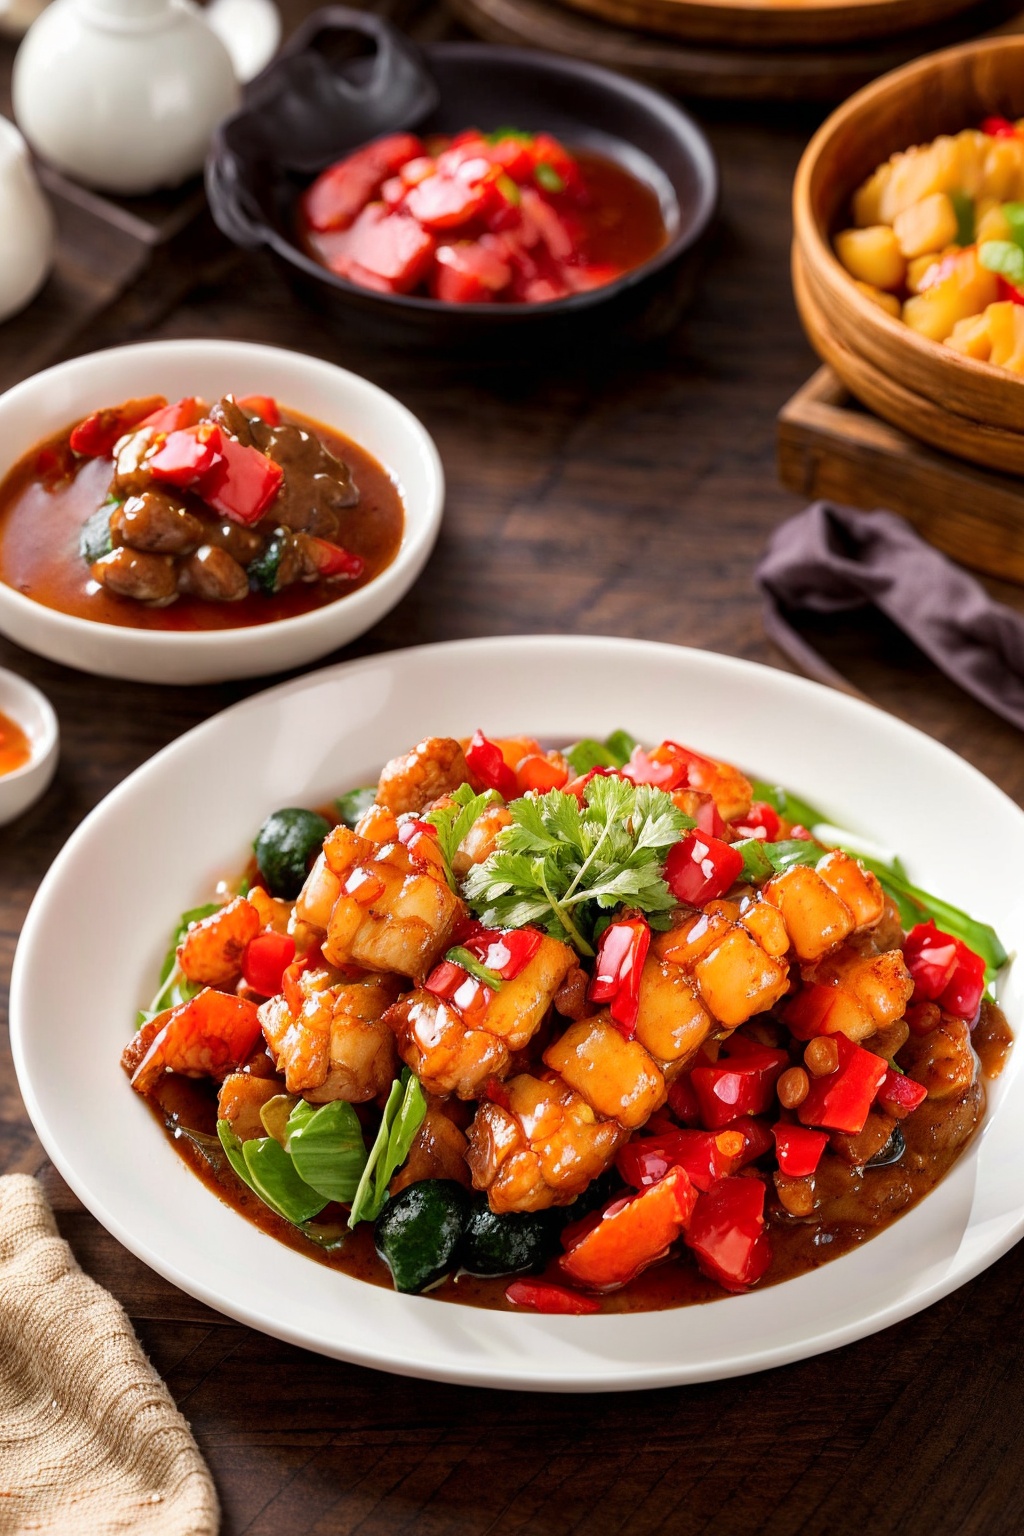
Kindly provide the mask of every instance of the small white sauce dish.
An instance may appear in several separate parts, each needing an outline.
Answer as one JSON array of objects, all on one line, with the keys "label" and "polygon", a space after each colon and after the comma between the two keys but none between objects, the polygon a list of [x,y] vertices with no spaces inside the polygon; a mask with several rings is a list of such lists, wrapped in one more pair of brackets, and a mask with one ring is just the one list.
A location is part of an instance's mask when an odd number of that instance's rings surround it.
[{"label": "small white sauce dish", "polygon": [[436,447],[420,421],[390,395],[353,373],[312,357],[260,344],[197,340],[152,342],[86,355],[37,374],[0,396],[0,481],[29,449],[97,408],[148,395],[163,394],[170,400],[195,395],[214,401],[226,393],[272,395],[287,407],[346,436],[370,453],[396,481],[406,510],[402,546],[391,564],[359,590],[298,617],[218,631],[180,633],[115,626],[68,615],[40,604],[0,580],[0,632],[40,655],[80,670],[127,680],[176,685],[206,684],[282,672],[324,657],[368,630],[398,603],[421,572],[439,533],[444,493],[443,473]]},{"label": "small white sauce dish", "polygon": [[47,698],[36,688],[11,671],[0,669],[0,712],[22,728],[29,740],[30,759],[20,767],[0,776],[0,825],[6,825],[26,810],[43,795],[53,779],[59,755],[59,729],[56,715]]}]

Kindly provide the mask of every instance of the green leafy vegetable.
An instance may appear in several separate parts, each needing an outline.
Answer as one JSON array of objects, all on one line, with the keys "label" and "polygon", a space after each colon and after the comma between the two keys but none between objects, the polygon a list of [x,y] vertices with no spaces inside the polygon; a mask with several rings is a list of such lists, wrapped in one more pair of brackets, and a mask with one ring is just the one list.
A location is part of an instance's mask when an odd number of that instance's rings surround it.
[{"label": "green leafy vegetable", "polygon": [[986,241],[981,244],[978,251],[979,262],[984,268],[1002,276],[1014,286],[1024,287],[1024,249],[1014,241]]},{"label": "green leafy vegetable", "polygon": [[759,885],[772,876],[798,865],[816,865],[824,855],[822,847],[818,843],[802,839],[789,839],[773,843],[751,838],[734,843],[735,850],[743,856],[744,863],[738,879]]},{"label": "green leafy vegetable", "polygon": [[150,1021],[163,1011],[180,1005],[197,995],[202,988],[200,983],[193,983],[185,978],[177,963],[177,950],[192,923],[199,921],[220,911],[220,903],[208,903],[185,912],[181,915],[160,969],[158,990],[147,1008],[137,1012],[136,1029]]},{"label": "green leafy vegetable", "polygon": [[353,830],[364,813],[376,802],[376,788],[371,786],[353,789],[337,798],[333,804],[343,824]]},{"label": "green leafy vegetable", "polygon": [[245,1141],[241,1146],[250,1184],[262,1199],[291,1223],[299,1225],[317,1215],[328,1202],[328,1198],[311,1188],[300,1176],[291,1157],[273,1137]]},{"label": "green leafy vegetable", "polygon": [[781,786],[775,786],[765,781],[753,781],[752,786],[754,800],[766,802],[775,809],[778,814],[794,824],[800,824],[810,829],[813,825],[824,820],[824,816],[807,802]]},{"label": "green leafy vegetable", "polygon": [[419,1080],[406,1068],[392,1085],[377,1136],[368,1156],[352,1202],[348,1226],[353,1229],[361,1220],[375,1220],[384,1206],[389,1182],[398,1168],[405,1160],[426,1112],[426,1100]]},{"label": "green leafy vegetable", "polygon": [[960,246],[969,246],[975,242],[975,219],[973,199],[964,192],[952,192],[948,194],[956,215],[957,225],[956,244]]},{"label": "green leafy vegetable", "polygon": [[565,191],[566,183],[559,173],[549,163],[541,162],[536,165],[534,173],[537,183],[542,189],[551,193],[557,194]]},{"label": "green leafy vegetable", "polygon": [[[272,1210],[284,1219],[289,1221],[311,1241],[329,1251],[342,1246],[347,1236],[346,1228],[337,1223],[318,1224],[308,1220],[297,1221],[271,1197],[269,1188],[260,1188],[252,1177],[243,1148],[249,1143],[241,1143],[227,1119],[220,1119],[217,1124],[218,1137],[230,1164],[237,1177]],[[322,1202],[318,1210],[327,1202]]]},{"label": "green leafy vegetable", "polygon": [[272,596],[277,590],[279,572],[286,545],[287,529],[276,528],[264,549],[246,567],[251,589],[265,596]]},{"label": "green leafy vegetable", "polygon": [[499,832],[496,852],[471,871],[463,887],[466,898],[486,926],[517,927],[536,923],[552,936],[572,943],[584,955],[593,954],[594,926],[602,912],[626,903],[656,918],[676,905],[661,873],[666,852],[694,822],[677,808],[667,794],[649,785],[636,786],[619,777],[605,776],[592,779],[585,789],[583,807],[574,796],[557,790],[511,803],[512,824]]},{"label": "green leafy vegetable", "polygon": [[622,768],[628,761],[638,742],[627,732],[621,729],[613,732],[603,743],[587,737],[567,748],[564,753],[576,776],[581,776],[596,767]]},{"label": "green leafy vegetable", "polygon": [[1024,248],[1024,202],[1015,201],[1003,204],[1001,210],[1010,228],[1010,237],[1013,242]]},{"label": "green leafy vegetable", "polygon": [[286,1145],[296,1171],[303,1181],[325,1199],[348,1203],[355,1196],[367,1158],[360,1122],[351,1104],[335,1100],[314,1109],[301,1100],[288,1121]]},{"label": "green leafy vegetable", "polygon": [[463,784],[453,792],[447,805],[428,812],[423,819],[437,830],[439,845],[449,883],[457,893],[458,886],[453,870],[453,864],[460,845],[482,813],[490,806],[501,803],[501,797],[492,789],[476,795],[469,784]]},{"label": "green leafy vegetable", "polygon": [[92,513],[82,527],[79,538],[79,547],[80,557],[90,566],[113,551],[110,521],[116,502],[109,500]]},{"label": "green leafy vegetable", "polygon": [[496,973],[485,966],[463,946],[454,946],[445,953],[445,960],[454,963],[495,991],[500,990],[503,979]]},{"label": "green leafy vegetable", "polygon": [[628,762],[633,752],[639,744],[636,739],[628,732],[620,728],[609,735],[606,739],[604,745],[616,760],[616,765],[622,767]]}]

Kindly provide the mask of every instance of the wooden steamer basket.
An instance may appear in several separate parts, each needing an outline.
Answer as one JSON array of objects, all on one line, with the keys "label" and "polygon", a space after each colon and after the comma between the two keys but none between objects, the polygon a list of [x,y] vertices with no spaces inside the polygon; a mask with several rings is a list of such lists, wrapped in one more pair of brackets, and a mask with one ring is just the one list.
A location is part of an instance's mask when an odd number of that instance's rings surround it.
[{"label": "wooden steamer basket", "polygon": [[802,156],[794,186],[794,288],[800,317],[814,347],[864,405],[905,432],[945,452],[987,467],[1024,475],[1024,380],[998,367],[966,357],[913,331],[863,295],[832,252],[832,235],[848,225],[851,196],[871,172],[891,154],[980,123],[988,116],[1024,117],[1024,37],[1006,37],[958,46],[926,57],[889,74],[854,95],[823,124]]}]

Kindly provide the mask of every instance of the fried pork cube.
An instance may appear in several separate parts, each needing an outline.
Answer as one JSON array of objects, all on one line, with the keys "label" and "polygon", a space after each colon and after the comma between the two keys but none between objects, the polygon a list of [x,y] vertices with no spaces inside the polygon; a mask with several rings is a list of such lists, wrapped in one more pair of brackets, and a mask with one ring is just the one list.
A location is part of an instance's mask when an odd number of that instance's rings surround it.
[{"label": "fried pork cube", "polygon": [[241,974],[243,953],[247,945],[260,932],[262,925],[258,911],[245,897],[237,897],[215,913],[190,925],[177,951],[178,964],[188,980],[210,986],[221,986],[235,981]]},{"label": "fried pork cube", "polygon": [[597,1115],[606,1120],[616,1120],[630,1131],[639,1127],[665,1102],[666,1092],[664,1077],[653,1059],[638,1041],[625,1039],[608,1016],[599,1015],[572,1024],[543,1054],[544,1063],[587,1101]]},{"label": "fried pork cube", "polygon": [[469,1027],[456,1007],[423,990],[416,990],[389,1009],[385,1021],[393,1032],[399,1055],[420,1080],[427,1092],[441,1096],[451,1094],[464,1099],[474,1098],[488,1078],[501,1078],[508,1072],[510,1056],[506,1043],[483,1027]]},{"label": "fried pork cube", "polygon": [[574,953],[568,945],[545,935],[534,953],[518,975],[502,982],[501,987],[491,997],[481,1017],[482,1026],[505,1042],[511,1051],[520,1050],[534,1037],[563,981],[575,963]]},{"label": "fried pork cube", "polygon": [[428,1096],[426,1113],[412,1144],[407,1160],[389,1184],[389,1194],[393,1197],[410,1184],[430,1179],[446,1179],[469,1186],[470,1176],[467,1163],[468,1143],[464,1132],[454,1121],[447,1105],[440,1100]]},{"label": "fried pork cube", "polygon": [[642,972],[635,1038],[658,1064],[664,1076],[668,1079],[691,1058],[716,1027],[716,1023],[702,1003],[692,978],[678,965],[649,953]]},{"label": "fried pork cube", "polygon": [[396,997],[399,983],[396,977],[372,975],[353,982],[336,982],[328,970],[308,970],[298,979],[303,1001],[297,1018],[282,995],[269,1000],[259,1008],[259,1019],[267,1043],[290,1093],[300,1093],[314,1104],[334,1101],[365,1102],[388,1090],[395,1074],[394,1038],[383,1016]]},{"label": "fried pork cube", "polygon": [[401,843],[377,845],[341,825],[333,829],[296,902],[295,919],[324,934],[321,948],[328,963],[338,967],[349,964],[415,978],[426,974],[447,947],[453,927],[464,912],[463,904],[452,892],[438,863],[417,858]]},{"label": "fried pork cube", "polygon": [[797,865],[768,881],[762,890],[763,898],[778,908],[785,923],[794,955],[802,962],[815,962],[849,937],[856,925],[854,914],[846,903],[815,870],[805,866]]},{"label": "fried pork cube", "polygon": [[538,1210],[570,1203],[608,1166],[629,1133],[614,1120],[600,1120],[584,1099],[560,1079],[546,1080],[523,1074],[508,1080],[505,1103],[483,1102],[468,1132],[469,1148],[468,1161],[474,1188],[487,1191],[490,1208],[497,1213]]},{"label": "fried pork cube", "polygon": [[815,966],[804,968],[804,987],[783,1005],[783,1017],[798,1038],[808,1039],[817,1034],[843,1034],[856,1043],[889,1028],[901,1019],[913,993],[913,983],[901,951],[867,952],[847,945]]},{"label": "fried pork cube", "polygon": [[837,848],[828,853],[816,866],[818,875],[849,909],[854,918],[855,932],[862,932],[877,925],[885,913],[885,896],[877,877],[864,868],[854,857]]},{"label": "fried pork cube", "polygon": [[[703,1005],[719,1026],[732,1029],[755,1015],[769,1010],[785,993],[789,984],[788,964],[767,952],[742,922],[734,922],[721,911],[711,910],[696,916],[685,915],[674,928],[653,938],[652,950],[657,957],[680,965],[693,979]],[[733,904],[715,904],[728,910]]]},{"label": "fried pork cube", "polygon": [[224,1079],[218,1094],[218,1118],[227,1120],[240,1141],[265,1137],[267,1133],[260,1115],[261,1108],[272,1099],[285,1091],[285,1084],[277,1077],[258,1077],[245,1072],[233,1072]]},{"label": "fried pork cube", "polygon": [[942,1100],[966,1094],[978,1077],[979,1063],[972,1046],[969,1026],[965,1021],[945,1015],[936,1028],[921,1036],[911,1035],[899,1053],[899,1064],[908,1076],[926,1088],[929,1099]]},{"label": "fried pork cube", "polygon": [[396,816],[406,812],[421,812],[442,796],[470,781],[470,772],[460,743],[452,738],[425,738],[411,752],[387,762],[381,774],[377,790],[377,803],[392,811]]}]

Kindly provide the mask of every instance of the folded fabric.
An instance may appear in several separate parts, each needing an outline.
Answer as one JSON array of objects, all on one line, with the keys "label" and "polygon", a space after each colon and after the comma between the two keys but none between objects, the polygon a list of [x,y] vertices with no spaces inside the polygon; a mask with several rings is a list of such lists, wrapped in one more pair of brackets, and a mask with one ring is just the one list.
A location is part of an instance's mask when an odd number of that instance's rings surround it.
[{"label": "folded fabric", "polygon": [[23,1175],[0,1177],[0,1536],[39,1532],[54,1536],[216,1536],[220,1521],[213,1484],[184,1419],[145,1356],[120,1305],[78,1268],[36,1180]]},{"label": "folded fabric", "polygon": [[819,501],[778,527],[755,573],[765,599],[765,626],[771,638],[806,674],[853,692],[848,683],[795,631],[785,614],[801,610],[821,614],[847,612],[874,605],[901,629],[951,679],[1001,717],[1024,730],[1024,615],[992,599],[977,580],[922,540],[904,519],[886,511],[866,512]]}]

